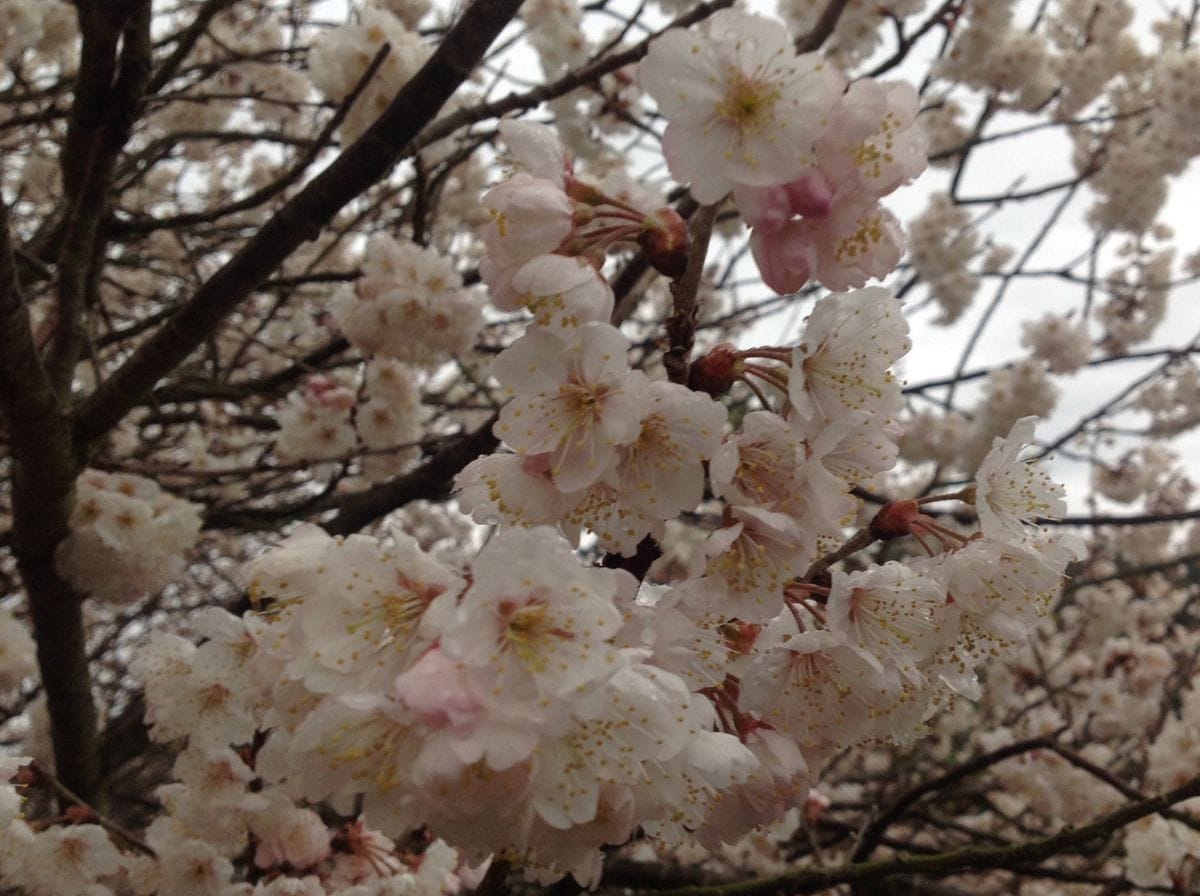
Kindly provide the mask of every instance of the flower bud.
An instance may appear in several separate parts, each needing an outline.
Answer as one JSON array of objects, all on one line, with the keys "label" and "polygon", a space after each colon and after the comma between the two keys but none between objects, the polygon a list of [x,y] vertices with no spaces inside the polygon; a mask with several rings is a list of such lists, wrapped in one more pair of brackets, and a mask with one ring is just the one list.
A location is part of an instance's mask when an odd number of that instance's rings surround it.
[{"label": "flower bud", "polygon": [[653,267],[665,276],[676,278],[682,275],[686,268],[689,244],[689,238],[685,220],[671,208],[663,207],[648,215],[639,238],[639,244]]},{"label": "flower bud", "polygon": [[693,362],[689,370],[688,387],[695,391],[704,392],[715,397],[725,393],[732,385],[741,369],[741,363],[736,348],[732,343],[724,342],[714,347],[705,355]]},{"label": "flower bud", "polygon": [[876,540],[885,541],[912,534],[912,523],[923,515],[917,502],[910,500],[893,501],[885,504],[872,520],[869,526],[870,533]]}]

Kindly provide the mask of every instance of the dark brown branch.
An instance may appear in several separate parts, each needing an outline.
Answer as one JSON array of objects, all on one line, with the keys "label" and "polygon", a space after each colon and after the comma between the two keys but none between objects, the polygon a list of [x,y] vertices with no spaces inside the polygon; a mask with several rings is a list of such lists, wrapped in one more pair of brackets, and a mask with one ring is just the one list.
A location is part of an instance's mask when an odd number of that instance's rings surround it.
[{"label": "dark brown branch", "polygon": [[7,209],[0,205],[0,402],[14,463],[12,486],[12,548],[29,600],[41,677],[46,694],[58,774],[68,788],[95,803],[99,781],[96,742],[97,714],[92,702],[90,670],[86,659],[81,599],[57,574],[54,551],[68,532],[71,495],[76,474],[82,466],[56,392],[37,354],[9,240]]},{"label": "dark brown branch", "polygon": [[829,868],[807,868],[774,877],[708,887],[688,887],[657,892],[657,896],[777,896],[782,893],[797,894],[817,893],[842,884],[865,884],[914,875],[938,877],[961,872],[974,872],[995,869],[1029,870],[1036,863],[1072,850],[1094,849],[1097,841],[1105,840],[1121,828],[1139,819],[1162,811],[1200,794],[1200,775],[1179,787],[1158,796],[1127,804],[1089,824],[1074,828],[1069,827],[1051,836],[1008,846],[988,847],[968,847],[935,855],[904,855],[880,861],[859,863]]},{"label": "dark brown branch", "polygon": [[850,862],[860,862],[868,858],[887,828],[898,819],[912,806],[928,795],[947,789],[965,778],[978,773],[1006,759],[1039,749],[1049,749],[1054,741],[1048,738],[1034,738],[1010,744],[974,758],[935,778],[925,781],[901,795],[864,827],[849,858]]},{"label": "dark brown branch", "polygon": [[495,450],[499,442],[492,433],[494,417],[472,432],[454,437],[416,470],[342,499],[338,513],[324,528],[333,535],[350,534],[381,518],[390,512],[414,500],[443,498],[447,495],[455,475],[474,459]]},{"label": "dark brown branch", "polygon": [[192,23],[178,35],[174,49],[153,74],[148,81],[146,92],[151,95],[156,94],[170,81],[188,55],[207,30],[209,24],[220,12],[234,4],[238,0],[209,0],[201,8]]},{"label": "dark brown branch", "polygon": [[[342,124],[362,92],[369,84],[390,51],[390,46],[385,43],[376,54],[363,74],[315,139],[304,142],[306,149],[289,169],[272,182],[238,200],[216,209],[181,214],[159,219],[148,216],[142,216],[119,221],[114,226],[114,234],[136,233],[165,229],[174,229],[200,223],[209,223],[220,218],[256,208],[279,195],[298,181],[328,145],[333,134]],[[185,135],[174,134],[172,140],[184,139]],[[262,135],[255,135],[258,140]]]},{"label": "dark brown branch", "polygon": [[66,204],[63,237],[57,260],[58,298],[56,335],[47,365],[50,381],[60,392],[68,388],[84,345],[86,330],[84,315],[94,289],[96,268],[104,254],[100,224],[105,218],[118,155],[129,138],[151,66],[150,20],[150,0],[134,3],[112,3],[80,8],[82,51],[61,165]]},{"label": "dark brown branch", "polygon": [[241,250],[196,291],[192,298],[121,367],[82,404],[77,417],[82,437],[90,440],[108,431],[163,377],[186,359],[233,309],[245,299],[304,241],[314,239],[341,208],[386,176],[431,119],[478,64],[493,40],[516,13],[522,0],[476,0],[465,11],[424,66],[409,81],[378,120],[328,167],[266,222]]},{"label": "dark brown branch", "polygon": [[830,0],[816,23],[810,32],[797,40],[796,45],[798,53],[805,53],[818,50],[832,34],[843,13],[848,5],[848,0]]},{"label": "dark brown branch", "polygon": [[673,312],[666,325],[669,346],[663,356],[662,363],[671,381],[677,383],[686,383],[688,378],[689,357],[694,341],[694,337],[699,311],[697,297],[704,270],[713,225],[719,205],[701,206],[690,221],[690,245],[687,264],[684,275],[670,285],[673,301]]}]

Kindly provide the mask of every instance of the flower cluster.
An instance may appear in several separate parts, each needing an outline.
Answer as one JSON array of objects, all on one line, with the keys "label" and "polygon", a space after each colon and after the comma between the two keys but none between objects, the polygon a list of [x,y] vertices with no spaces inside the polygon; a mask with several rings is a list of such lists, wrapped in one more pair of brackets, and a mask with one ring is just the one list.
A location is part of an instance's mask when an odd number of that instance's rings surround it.
[{"label": "flower cluster", "polygon": [[309,75],[315,86],[329,99],[339,102],[348,96],[362,78],[376,54],[387,44],[389,50],[378,70],[351,107],[341,127],[342,139],[348,143],[358,138],[388,106],[396,94],[430,56],[433,50],[411,28],[416,22],[405,22],[390,10],[369,4],[361,11],[359,23],[326,30],[315,44],[308,57]]},{"label": "flower cluster", "polygon": [[452,357],[468,352],[482,323],[479,306],[463,288],[461,279],[449,260],[432,248],[378,234],[369,238],[362,262],[362,275],[352,286],[337,293],[332,302],[331,313],[348,340],[363,351],[420,366],[437,365]]},{"label": "flower cluster", "polygon": [[[639,196],[637,203],[576,175],[573,163],[550,127],[527,122],[503,121],[498,128],[518,169],[511,177],[489,190],[482,199],[491,219],[481,232],[487,253],[479,268],[493,304],[504,311],[527,307],[538,316],[555,312],[547,298],[559,294],[556,290],[538,292],[538,282],[554,283],[567,275],[560,265],[545,273],[546,256],[561,254],[584,258],[597,267],[611,248],[627,244],[640,245],[654,267],[671,276],[680,272],[687,243],[683,222],[673,210],[665,207],[645,209],[651,197]],[[600,297],[589,293],[603,290],[582,273],[574,274],[573,302],[560,308],[567,326],[587,320],[608,320]]]},{"label": "flower cluster", "polygon": [[[639,825],[666,843],[732,841],[805,800],[811,778],[834,750],[868,739],[909,741],[948,690],[978,696],[973,670],[982,660],[1017,648],[1056,586],[1071,549],[1025,524],[1062,511],[1061,491],[1017,454],[1033,428],[1026,419],[989,454],[969,495],[980,515],[980,535],[956,536],[912,506],[893,505],[875,523],[881,538],[906,533],[939,540],[945,548],[914,564],[889,563],[823,578],[803,575],[812,560],[840,534],[835,520],[853,512],[848,482],[891,463],[885,424],[895,387],[879,364],[845,346],[865,314],[886,328],[885,295],[834,297],[815,312],[793,372],[803,381],[789,419],[767,410],[753,414],[712,453],[712,488],[724,497],[726,523],[711,534],[704,569],[667,585],[641,587],[626,571],[582,566],[560,534],[545,526],[503,528],[463,570],[438,562],[399,530],[385,542],[362,534],[335,540],[315,526],[305,526],[249,567],[251,596],[263,609],[242,619],[212,609],[200,620],[201,646],[164,632],[137,662],[155,739],[188,741],[175,771],[180,781],[160,793],[171,812],[154,836],[189,837],[208,874],[227,874],[221,858],[236,855],[253,834],[259,866],[311,869],[326,892],[337,892],[329,837],[304,802],[362,807],[362,823],[393,839],[425,826],[476,861],[497,853],[544,881],[570,871],[584,884],[598,880],[603,845],[624,843]],[[552,489],[558,474],[586,478],[587,464],[563,448],[541,473]],[[827,375],[840,369],[883,388],[830,389]],[[680,426],[672,434],[696,456],[697,432]]]},{"label": "flower cluster", "polygon": [[[1044,361],[1066,370],[1087,360],[1088,331],[1048,326],[1028,338],[1036,358],[990,377],[973,424],[961,418],[948,462],[979,467],[971,483],[951,493],[887,502],[870,518],[861,497],[897,466],[903,394],[894,370],[910,348],[908,323],[893,292],[864,284],[896,267],[902,232],[880,200],[925,168],[926,146],[912,86],[846,78],[821,56],[798,55],[784,26],[764,17],[722,11],[691,32],[670,31],[652,43],[638,78],[667,121],[662,147],[672,175],[710,206],[732,192],[765,283],[782,294],[815,279],[835,291],[812,303],[796,343],[741,349],[725,342],[668,381],[653,361],[652,339],[633,350],[605,272],[608,252],[634,246],[680,290],[691,259],[684,220],[658,198],[610,179],[588,179],[546,126],[504,120],[498,129],[517,170],[483,192],[480,272],[506,339],[471,397],[502,395],[492,431],[503,448],[465,465],[455,482],[458,504],[478,524],[447,557],[402,531],[335,538],[307,523],[249,563],[244,581],[254,610],[240,618],[215,607],[194,614],[195,640],[156,630],[129,669],[142,685],[150,737],[179,749],[170,781],[154,791],[164,810],[137,839],[90,822],[40,827],[20,818],[18,761],[0,761],[0,879],[29,893],[156,896],[439,896],[475,882],[488,859],[510,862],[533,880],[599,883],[605,851],[643,834],[657,844],[719,847],[823,799],[809,792],[833,756],[871,744],[910,745],[956,697],[985,698],[977,668],[1024,652],[1079,546],[1038,526],[1066,512],[1062,489],[1022,454],[1035,436],[1028,405],[1054,406]],[[420,393],[448,359],[468,360],[485,319],[451,260],[430,247],[378,234],[367,240],[360,277],[330,300],[328,312],[365,362],[359,372],[314,373],[278,409],[275,455],[284,462],[352,460],[370,480],[404,470],[424,432]],[[136,477],[87,471],[58,563],[64,576],[97,597],[128,600],[177,575],[201,523],[197,508]],[[413,29],[425,4],[399,1],[362,10],[360,25],[328,30],[309,52],[310,73],[329,98],[344,99],[383,42],[393,50],[351,111],[342,136],[358,134],[429,53]],[[965,269],[978,244],[949,202],[928,213],[918,272],[941,284],[947,319],[965,307],[976,283]],[[1131,833],[1126,843],[1138,879],[1157,882],[1195,838],[1173,829]],[[28,667],[31,642],[17,638],[0,646],[0,687],[17,684]],[[570,69],[588,48],[535,39],[548,72]],[[1196,735],[1183,716],[1163,722],[1159,753]],[[905,538],[910,552],[878,564],[861,553],[873,544]],[[574,35],[583,12],[562,2],[549,35]],[[1028,781],[1069,780],[1074,773],[1032,757]],[[1163,466],[1146,457],[1138,493],[1163,485]],[[1160,676],[1130,674],[1121,695],[1145,695]],[[928,508],[947,501],[976,526],[954,525]],[[1097,727],[1133,724],[1096,701]],[[672,542],[681,518],[692,524],[693,551]],[[1002,60],[1032,58],[1034,50],[1013,38]],[[876,6],[853,5],[858,22],[880,15]],[[1190,90],[1177,72],[1171,88],[1187,102]],[[1138,644],[1137,657],[1157,669],[1154,653]],[[660,551],[685,559],[655,565]],[[493,410],[477,400],[463,415]]]},{"label": "flower cluster", "polygon": [[[614,234],[659,245],[673,232],[669,218],[642,215],[641,222],[578,179],[547,131],[509,125],[501,130],[526,167],[484,197],[492,212],[483,273],[500,308],[529,312],[527,332],[495,358],[492,373],[509,395],[493,430],[511,451],[478,459],[458,476],[460,506],[501,530],[462,568],[435,559],[398,531],[386,542],[358,534],[341,542],[306,526],[250,566],[250,591],[264,609],[240,622],[228,617],[199,651],[216,650],[222,660],[199,663],[185,642],[162,645],[151,679],[177,697],[148,699],[157,738],[189,737],[189,750],[254,743],[252,772],[294,800],[362,807],[364,822],[393,838],[425,826],[475,860],[499,854],[541,881],[571,873],[583,884],[598,880],[603,846],[626,842],[638,827],[667,844],[731,842],[804,801],[811,780],[835,750],[870,739],[906,743],[919,733],[929,712],[955,693],[979,696],[974,669],[987,659],[1017,649],[1044,609],[1076,547],[1029,524],[1063,513],[1061,490],[1018,454],[1032,436],[1032,419],[1022,420],[987,453],[974,486],[940,499],[973,502],[981,524],[975,536],[955,533],[910,501],[887,505],[859,543],[845,537],[859,507],[852,491],[895,465],[894,421],[904,402],[891,368],[911,346],[899,303],[882,287],[838,293],[816,302],[796,347],[719,348],[697,365],[710,371],[704,390],[654,378],[631,364],[628,339],[609,321],[614,299],[596,258]],[[666,537],[666,522],[705,505],[715,521],[691,568],[652,586],[619,569],[582,566],[568,544],[590,534],[615,564]],[[827,573],[836,558],[871,540],[914,535],[928,557]],[[774,392],[732,426],[718,396],[736,379]],[[578,207],[619,210],[609,230]],[[219,700],[205,669],[224,669]]]},{"label": "flower cluster", "polygon": [[[989,455],[974,489],[983,535],[913,568],[893,563],[850,574],[835,572],[828,586],[804,585],[787,573],[805,562],[780,536],[800,532],[788,515],[804,504],[799,474],[770,484],[766,451],[788,438],[786,421],[763,412],[737,443],[738,463],[727,480],[734,526],[713,535],[721,544],[701,577],[641,591],[628,573],[580,566],[561,537],[544,527],[498,533],[461,574],[435,561],[400,532],[386,545],[362,535],[341,542],[307,526],[252,565],[250,588],[265,612],[242,620],[212,609],[198,623],[203,645],[160,633],[133,669],[144,682],[152,732],[158,740],[187,739],[173,783],[159,792],[170,813],[149,832],[158,861],[120,857],[147,891],[167,892],[162,862],[184,861],[195,879],[229,883],[231,859],[254,837],[257,867],[302,870],[314,893],[337,893],[368,865],[352,844],[380,844],[425,824],[478,859],[497,851],[545,879],[569,870],[584,881],[596,880],[602,844],[624,842],[639,823],[670,843],[692,833],[708,844],[732,840],[804,799],[812,769],[833,749],[866,738],[911,738],[938,686],[971,690],[970,670],[986,655],[1013,648],[1057,581],[1064,555],[1019,521],[1061,511],[1056,489],[1015,456],[1029,421]],[[297,799],[347,805],[361,799],[365,814],[355,839],[331,833]],[[114,861],[88,863],[90,882],[117,871]],[[226,748],[258,742],[252,755]]]},{"label": "flower cluster", "polygon": [[[315,811],[298,806],[278,788],[266,787],[232,749],[185,750],[173,767],[177,782],[159,787],[157,795],[167,811],[150,825],[142,841],[114,840],[102,825],[90,822],[40,828],[20,818],[21,787],[37,779],[38,771],[22,767],[30,758],[0,756],[0,879],[27,896],[111,896],[116,892],[140,896],[395,896],[440,896],[460,891],[459,855],[442,841],[429,842],[418,855],[398,847],[393,841],[358,821],[328,828]],[[234,882],[234,859],[250,850],[256,882]]]},{"label": "flower cluster", "polygon": [[752,228],[750,246],[764,282],[779,293],[795,292],[812,278],[835,290],[864,286],[869,278],[881,278],[897,266],[903,246],[899,223],[878,201],[926,168],[926,137],[914,123],[918,107],[916,90],[904,83],[885,84],[866,77],[851,84],[818,53],[796,55],[788,30],[779,21],[735,11],[721,11],[710,17],[701,33],[670,31],[652,45],[639,73],[642,87],[655,99],[668,124],[663,135],[663,151],[674,178],[689,182],[695,198],[704,203],[719,202],[731,189],[742,216]]},{"label": "flower cluster", "polygon": [[200,507],[166,492],[152,480],[130,474],[113,474],[93,469],[85,471],[76,482],[76,499],[70,519],[71,532],[58,548],[57,563],[60,574],[77,588],[100,600],[125,604],[161,588],[179,576],[185,564],[184,552],[196,541],[201,525]]},{"label": "flower cluster", "polygon": [[370,360],[365,367],[362,389],[355,389],[327,376],[311,376],[301,390],[291,393],[278,413],[279,431],[274,450],[282,460],[345,460],[353,454],[361,454],[362,473],[371,481],[382,479],[405,468],[419,452],[418,444],[423,432],[424,415],[417,372],[407,365],[384,358]]}]

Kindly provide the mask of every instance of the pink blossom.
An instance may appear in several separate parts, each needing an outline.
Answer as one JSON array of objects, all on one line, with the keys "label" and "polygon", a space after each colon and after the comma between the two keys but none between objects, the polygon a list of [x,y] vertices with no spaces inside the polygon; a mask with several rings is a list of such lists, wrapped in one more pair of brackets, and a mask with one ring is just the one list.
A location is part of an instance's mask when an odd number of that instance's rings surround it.
[{"label": "pink blossom", "polygon": [[902,82],[880,82],[868,77],[854,82],[839,99],[832,112],[830,126],[817,142],[818,163],[821,170],[843,195],[861,191],[876,198],[886,195],[917,176],[926,168],[928,139],[923,128],[914,123],[919,107],[919,97],[913,85]]},{"label": "pink blossom", "polygon": [[554,525],[564,518],[578,501],[578,493],[564,494],[555,484],[551,471],[552,459],[549,453],[520,455],[499,453],[476,458],[457,475],[455,482],[460,507],[479,523],[523,526],[536,525]]},{"label": "pink blossom", "polygon": [[936,581],[921,576],[902,564],[893,562],[849,574],[834,569],[827,607],[827,620],[829,628],[857,647],[879,671],[892,680],[901,675],[919,682],[922,678],[917,666],[958,632],[949,619],[945,589]]},{"label": "pink blossom", "polygon": [[424,653],[420,658],[394,681],[393,692],[401,701],[422,723],[435,728],[447,727],[461,729],[471,726],[479,716],[483,708],[483,702],[470,683],[461,663],[448,657],[436,646]]},{"label": "pink blossom", "polygon": [[816,243],[811,228],[803,221],[795,219],[776,227],[755,227],[750,234],[750,249],[764,283],[778,294],[783,295],[799,291],[812,277],[817,263]]},{"label": "pink blossom", "polygon": [[903,252],[904,242],[903,231],[896,217],[871,197],[863,194],[855,194],[843,201],[836,202],[827,217],[804,219],[816,248],[815,278],[832,291],[863,287],[869,279],[881,279],[895,269]]},{"label": "pink blossom", "polygon": [[781,184],[764,187],[757,187],[739,184],[734,190],[734,197],[740,213],[747,224],[756,228],[772,229],[783,226],[797,216],[819,217],[828,213],[832,206],[835,193],[834,185],[818,170],[810,169],[794,180]]}]

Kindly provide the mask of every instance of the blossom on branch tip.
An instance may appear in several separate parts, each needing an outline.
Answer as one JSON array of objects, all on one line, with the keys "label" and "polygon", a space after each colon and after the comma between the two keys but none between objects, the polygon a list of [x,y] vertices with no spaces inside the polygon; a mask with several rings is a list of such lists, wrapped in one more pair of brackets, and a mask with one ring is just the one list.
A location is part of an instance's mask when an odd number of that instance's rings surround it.
[{"label": "blossom on branch tip", "polygon": [[1038,467],[1034,460],[1019,460],[1020,452],[1033,442],[1036,417],[1022,417],[1014,424],[1006,437],[995,437],[992,448],[979,466],[974,485],[974,504],[979,517],[980,529],[986,537],[1019,543],[1027,537],[1026,526],[1041,518],[1059,518],[1067,512],[1063,487]]},{"label": "blossom on branch tip", "polygon": [[562,190],[565,182],[564,175],[573,167],[553,127],[541,123],[507,118],[498,124],[498,130],[514,162],[526,171],[549,180]]},{"label": "blossom on branch tip", "polygon": [[640,67],[639,78],[643,88],[655,99],[668,124],[663,136],[663,150],[672,174],[678,181],[690,183],[693,196],[703,204],[715,203],[739,183],[764,186],[791,181],[813,158],[813,147],[842,82],[818,54],[796,55],[787,27],[777,20],[732,10],[720,10],[699,30],[672,29],[654,41]]},{"label": "blossom on branch tip", "polygon": [[481,202],[491,215],[491,221],[483,228],[482,235],[488,254],[480,263],[480,275],[488,286],[492,302],[503,310],[513,310],[520,305],[520,290],[512,284],[513,278],[526,262],[557,250],[573,232],[575,204],[563,191],[561,186],[548,179],[520,172],[486,192]]},{"label": "blossom on branch tip", "polygon": [[520,267],[511,278],[511,288],[518,301],[534,315],[534,324],[570,339],[571,331],[591,322],[608,323],[612,315],[614,296],[608,284],[592,266],[582,259],[547,254],[537,256]]},{"label": "blossom on branch tip", "polygon": [[878,286],[854,291],[829,295],[817,302],[806,323],[799,346],[795,349],[789,383],[789,401],[800,418],[822,420],[827,423],[851,411],[865,411],[888,420],[903,407],[903,393],[888,367],[911,349],[907,323],[900,312],[900,305],[888,290]]}]

